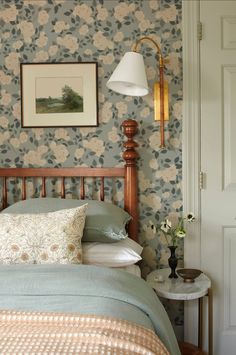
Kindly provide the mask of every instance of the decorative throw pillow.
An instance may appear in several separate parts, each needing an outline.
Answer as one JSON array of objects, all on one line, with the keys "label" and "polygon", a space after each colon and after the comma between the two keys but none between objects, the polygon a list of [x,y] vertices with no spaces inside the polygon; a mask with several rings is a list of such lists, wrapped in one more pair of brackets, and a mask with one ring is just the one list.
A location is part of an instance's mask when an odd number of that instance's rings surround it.
[{"label": "decorative throw pillow", "polygon": [[87,204],[80,207],[70,209],[66,209],[54,212],[34,214],[10,214],[0,213],[0,264],[35,263],[40,264],[59,263],[63,264],[74,263],[82,263],[82,255],[81,240],[83,233],[87,208]]}]

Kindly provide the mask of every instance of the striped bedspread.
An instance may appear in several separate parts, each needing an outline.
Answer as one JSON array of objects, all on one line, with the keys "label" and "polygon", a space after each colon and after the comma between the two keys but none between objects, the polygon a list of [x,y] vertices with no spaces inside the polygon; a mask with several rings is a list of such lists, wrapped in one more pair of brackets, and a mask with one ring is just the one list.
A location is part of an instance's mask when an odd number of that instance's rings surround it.
[{"label": "striped bedspread", "polygon": [[133,323],[115,318],[92,315],[85,315],[65,313],[9,311],[0,311],[0,353],[9,355],[18,354],[30,355],[63,354],[99,354],[126,355],[130,354],[161,355],[168,355],[169,353],[155,333],[151,330]]}]

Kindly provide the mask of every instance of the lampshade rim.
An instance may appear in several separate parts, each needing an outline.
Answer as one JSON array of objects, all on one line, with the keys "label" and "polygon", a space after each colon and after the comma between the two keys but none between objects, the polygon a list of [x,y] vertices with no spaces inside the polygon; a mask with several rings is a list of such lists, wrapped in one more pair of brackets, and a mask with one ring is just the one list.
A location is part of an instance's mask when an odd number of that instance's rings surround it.
[{"label": "lampshade rim", "polygon": [[[125,81],[119,80],[121,81],[108,81],[106,85],[109,89],[113,91],[123,95],[134,96],[146,96],[149,92],[149,91],[148,87],[143,86],[139,85],[137,85],[131,82]],[[125,85],[129,84],[134,87],[135,86],[136,86],[136,90],[141,89],[142,91],[142,93],[138,94],[127,94],[127,92],[131,92],[128,90],[132,88],[130,86],[130,88],[126,86],[123,88],[127,90],[125,92],[119,89],[120,88],[115,88],[114,89],[113,84],[121,84],[121,85],[125,84]]]}]

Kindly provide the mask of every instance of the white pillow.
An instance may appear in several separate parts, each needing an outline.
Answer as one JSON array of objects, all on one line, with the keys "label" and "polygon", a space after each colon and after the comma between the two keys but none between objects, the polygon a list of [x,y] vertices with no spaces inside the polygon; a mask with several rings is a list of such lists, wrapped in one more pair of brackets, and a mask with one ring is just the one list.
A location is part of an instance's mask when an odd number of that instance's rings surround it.
[{"label": "white pillow", "polygon": [[83,264],[88,264],[104,266],[111,267],[121,267],[130,265],[134,264],[142,259],[140,255],[141,255],[143,248],[137,243],[129,238],[125,238],[127,239],[118,242],[112,243],[99,243],[95,242],[87,243],[82,243],[83,259]]}]

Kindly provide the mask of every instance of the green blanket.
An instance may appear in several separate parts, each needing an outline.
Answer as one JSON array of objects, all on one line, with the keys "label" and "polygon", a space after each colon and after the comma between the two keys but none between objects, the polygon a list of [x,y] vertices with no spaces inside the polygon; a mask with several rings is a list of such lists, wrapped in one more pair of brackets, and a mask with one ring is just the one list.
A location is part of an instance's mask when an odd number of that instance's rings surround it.
[{"label": "green blanket", "polygon": [[168,349],[172,355],[180,355],[176,339],[171,325],[167,315],[162,305],[153,290],[147,285],[145,281],[124,271],[116,270],[116,269],[82,265],[57,265],[0,265],[0,309],[7,309],[28,310],[43,311],[66,311],[95,314],[101,314],[119,317],[125,319],[130,320],[139,324],[154,328],[156,332]]}]

